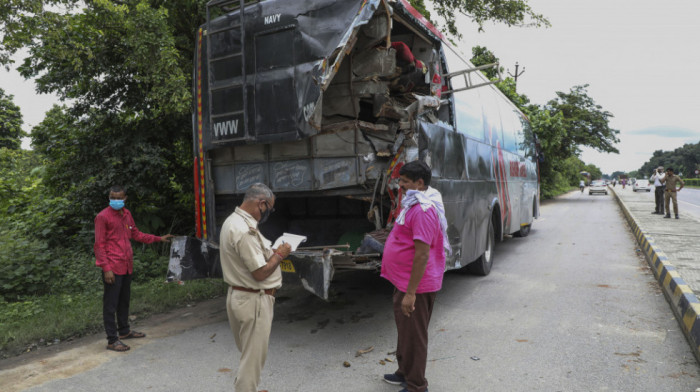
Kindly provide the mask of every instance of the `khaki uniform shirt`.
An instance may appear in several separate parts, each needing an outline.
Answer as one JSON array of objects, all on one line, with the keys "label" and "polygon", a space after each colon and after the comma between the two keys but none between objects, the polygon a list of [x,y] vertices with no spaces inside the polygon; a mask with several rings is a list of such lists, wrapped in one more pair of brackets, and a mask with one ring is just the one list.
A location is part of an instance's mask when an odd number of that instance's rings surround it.
[{"label": "khaki uniform shirt", "polygon": [[253,277],[252,272],[266,265],[266,261],[273,255],[270,242],[257,229],[257,221],[249,214],[236,206],[235,211],[225,221],[220,232],[220,259],[224,280],[228,285],[256,289],[263,289],[280,288],[282,284],[282,273],[279,267],[266,279],[259,282]]},{"label": "khaki uniform shirt", "polygon": [[665,180],[666,190],[669,191],[676,191],[677,189],[677,184],[684,185],[683,181],[679,176],[674,174],[673,176],[666,176]]}]

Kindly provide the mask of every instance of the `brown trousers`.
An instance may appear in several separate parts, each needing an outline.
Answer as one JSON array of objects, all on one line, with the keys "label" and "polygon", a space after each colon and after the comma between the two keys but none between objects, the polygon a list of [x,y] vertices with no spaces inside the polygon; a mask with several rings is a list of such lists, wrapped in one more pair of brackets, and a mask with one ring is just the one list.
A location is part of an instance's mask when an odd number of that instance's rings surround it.
[{"label": "brown trousers", "polygon": [[667,190],[665,193],[665,204],[666,214],[670,216],[670,201],[674,202],[673,203],[673,210],[675,215],[678,216],[678,211],[677,192],[672,192]]},{"label": "brown trousers", "polygon": [[410,317],[405,317],[401,311],[401,302],[405,294],[396,288],[393,297],[393,308],[398,334],[396,355],[399,368],[396,374],[406,378],[406,388],[411,392],[423,392],[427,389],[428,383],[425,374],[427,360],[428,338],[428,328],[437,292],[416,294],[415,309]]}]

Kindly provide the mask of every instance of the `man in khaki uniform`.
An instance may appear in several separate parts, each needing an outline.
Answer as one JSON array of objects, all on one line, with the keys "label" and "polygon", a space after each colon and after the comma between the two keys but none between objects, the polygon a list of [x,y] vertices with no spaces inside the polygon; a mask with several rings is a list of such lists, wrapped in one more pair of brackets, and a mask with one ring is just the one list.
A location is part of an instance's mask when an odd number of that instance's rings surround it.
[{"label": "man in khaki uniform", "polygon": [[274,210],[275,198],[271,190],[263,183],[255,183],[247,190],[242,203],[225,221],[222,227],[220,237],[220,257],[224,280],[229,286],[227,301],[227,311],[229,321],[237,347],[241,353],[241,357],[237,375],[234,383],[236,392],[257,392],[261,372],[266,360],[273,316],[274,292],[281,287],[282,281],[280,262],[290,254],[291,248],[289,244],[284,244],[276,249],[271,249],[271,243],[258,230],[258,224],[264,222]]},{"label": "man in khaki uniform", "polygon": [[[674,201],[673,202],[673,207],[676,219],[679,219],[678,205],[677,200],[677,192],[681,190],[684,186],[684,183],[682,179],[674,174],[673,168],[666,168],[666,174],[665,178],[660,181],[666,185],[665,193],[665,204],[666,214],[663,218],[671,218],[670,211],[670,200]],[[676,188],[678,184],[680,184],[680,188]]]}]

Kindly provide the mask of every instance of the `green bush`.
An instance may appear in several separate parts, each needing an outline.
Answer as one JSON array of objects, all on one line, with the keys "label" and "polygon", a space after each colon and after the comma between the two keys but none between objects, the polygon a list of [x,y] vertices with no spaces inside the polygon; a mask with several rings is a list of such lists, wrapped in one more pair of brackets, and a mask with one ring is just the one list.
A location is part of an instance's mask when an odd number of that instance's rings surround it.
[{"label": "green bush", "polygon": [[49,291],[49,282],[59,263],[51,258],[48,245],[42,241],[27,237],[22,233],[16,230],[2,230],[0,234],[0,275],[0,296],[8,300],[14,300],[23,295],[36,295],[45,293]]},{"label": "green bush", "polygon": [[692,186],[700,186],[700,179],[694,178],[696,179],[684,179],[684,183],[687,185]]},{"label": "green bush", "polygon": [[61,293],[81,293],[101,290],[102,286],[101,271],[95,264],[95,259],[93,254],[82,254],[78,251],[74,249],[54,249],[53,253],[58,255],[58,267],[52,280],[50,289],[52,293],[56,294]]},{"label": "green bush", "polygon": [[149,278],[159,278],[165,280],[167,272],[169,256],[162,254],[162,248],[169,249],[169,243],[166,248],[163,244],[158,243],[147,245],[132,243],[132,245],[134,252],[134,276],[135,280]]}]

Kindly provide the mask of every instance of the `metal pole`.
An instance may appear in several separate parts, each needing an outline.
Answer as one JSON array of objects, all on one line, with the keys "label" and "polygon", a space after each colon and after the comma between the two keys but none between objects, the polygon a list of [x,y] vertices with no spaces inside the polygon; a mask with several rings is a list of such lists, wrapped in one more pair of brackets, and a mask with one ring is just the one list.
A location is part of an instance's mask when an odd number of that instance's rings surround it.
[{"label": "metal pole", "polygon": [[513,77],[514,77],[515,85],[515,89],[517,92],[517,85],[518,77],[524,73],[525,69],[525,67],[524,66],[522,72],[518,72],[519,65],[517,61],[516,60],[515,69],[515,74],[510,74],[510,71],[508,74]]}]

